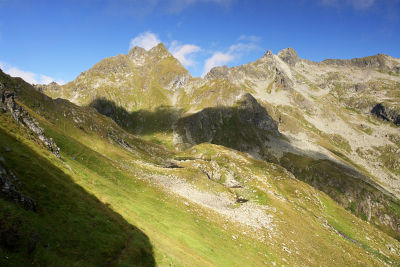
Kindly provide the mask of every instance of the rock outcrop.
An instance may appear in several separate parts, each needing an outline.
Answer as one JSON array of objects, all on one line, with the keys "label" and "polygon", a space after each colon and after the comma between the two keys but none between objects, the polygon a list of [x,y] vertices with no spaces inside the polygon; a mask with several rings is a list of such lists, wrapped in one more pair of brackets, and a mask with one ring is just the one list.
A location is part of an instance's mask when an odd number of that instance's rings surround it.
[{"label": "rock outcrop", "polygon": [[28,112],[15,102],[15,93],[6,89],[4,85],[0,83],[0,95],[1,99],[0,104],[0,109],[6,112],[10,112],[13,118],[21,125],[27,128],[36,134],[41,142],[57,157],[60,158],[59,154],[60,150],[52,138],[48,138],[45,134],[44,129],[40,127],[36,119],[31,116]]},{"label": "rock outcrop", "polygon": [[38,84],[34,85],[34,88],[38,90],[38,91],[42,93],[45,92],[50,91],[54,92],[58,92],[62,90],[62,86],[55,82],[52,82],[48,84]]},{"label": "rock outcrop", "polygon": [[280,88],[285,90],[289,90],[292,89],[293,85],[293,83],[287,75],[282,71],[278,68],[275,68],[275,71],[276,75],[274,81],[275,86],[276,88]]},{"label": "rock outcrop", "polygon": [[398,126],[400,126],[400,112],[390,108],[390,107],[383,105],[385,104],[379,103],[375,105],[371,111],[371,115],[372,114],[381,119],[387,121],[391,122]]},{"label": "rock outcrop", "polygon": [[224,66],[216,67],[212,68],[206,75],[205,78],[206,80],[221,79],[228,79],[229,72],[229,68],[225,65]]},{"label": "rock outcrop", "polygon": [[292,48],[287,48],[282,50],[278,53],[278,57],[282,59],[283,61],[292,66],[295,66],[298,61],[299,63],[300,59],[296,51]]},{"label": "rock outcrop", "polygon": [[14,183],[20,183],[18,178],[15,176],[11,170],[8,170],[0,164],[0,194],[6,199],[16,202],[16,203],[21,205],[24,209],[34,211],[36,211],[36,204],[34,200],[18,191]]},{"label": "rock outcrop", "polygon": [[259,129],[272,132],[278,134],[278,128],[277,124],[268,113],[265,108],[260,105],[254,97],[250,94],[245,94],[238,102],[238,111],[239,109],[238,115],[241,122],[244,122],[254,126]]},{"label": "rock outcrop", "polygon": [[[215,143],[228,145],[237,147],[231,143],[233,142],[241,146],[251,147],[253,142],[259,141],[262,137],[258,135],[259,132],[263,132],[267,135],[271,134],[275,135],[279,135],[277,123],[273,120],[265,109],[257,101],[251,94],[246,94],[232,107],[223,107],[207,108],[199,112],[182,118],[177,121],[174,131],[177,137],[177,143],[182,143],[188,145],[193,145],[205,142]],[[256,140],[249,137],[253,134],[257,134]]]}]

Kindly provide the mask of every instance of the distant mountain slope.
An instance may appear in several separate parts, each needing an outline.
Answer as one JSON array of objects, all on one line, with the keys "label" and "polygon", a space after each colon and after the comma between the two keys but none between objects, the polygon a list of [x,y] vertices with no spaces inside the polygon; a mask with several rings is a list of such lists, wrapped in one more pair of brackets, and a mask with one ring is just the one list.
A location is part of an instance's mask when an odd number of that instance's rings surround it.
[{"label": "distant mountain slope", "polygon": [[[362,266],[387,264],[394,266],[399,261],[400,243],[371,225],[353,216],[325,194],[298,180],[289,172],[278,165],[255,159],[247,154],[216,145],[202,144],[178,153],[139,139],[122,130],[112,121],[89,107],[79,107],[63,99],[52,100],[18,78],[12,78],[0,72],[0,81],[4,89],[14,93],[16,102],[38,121],[47,136],[51,137],[60,149],[60,159],[53,154],[27,129],[17,123],[9,112],[0,113],[0,165],[19,179],[18,189],[34,200],[37,206],[36,211],[25,211],[18,203],[0,197],[0,231],[2,238],[0,245],[1,264],[5,266],[19,266],[28,264],[70,266],[75,264],[88,266],[111,265],[207,265],[252,266],[284,264],[293,265],[325,265],[332,266],[353,264]],[[249,120],[264,129],[261,119],[267,117],[250,97],[241,104],[263,115]]]},{"label": "distant mountain slope", "polygon": [[[250,93],[262,104],[272,110],[272,115],[276,121],[281,117],[281,128],[294,134],[305,133],[308,139],[316,141],[316,134],[335,146],[335,141],[326,137],[334,135],[349,144],[351,150],[340,152],[361,165],[389,190],[396,194],[400,194],[400,184],[396,181],[400,171],[397,163],[391,163],[384,159],[386,154],[392,154],[400,137],[397,130],[387,125],[373,124],[371,114],[396,124],[400,118],[399,102],[400,72],[400,60],[389,56],[380,54],[375,56],[348,60],[328,60],[318,63],[300,58],[294,49],[284,49],[276,55],[269,51],[257,61],[233,68],[217,67],[211,70],[204,78],[192,78],[179,62],[170,55],[164,45],[160,44],[149,51],[136,47],[127,54],[103,60],[91,69],[83,73],[74,81],[61,87],[53,85],[40,87],[42,91],[51,96],[66,98],[77,104],[96,106],[100,99],[110,102],[116,108],[105,108],[104,101],[99,112],[118,119],[120,124],[138,134],[147,134],[146,125],[158,123],[145,114],[161,108],[171,116],[162,120],[168,124],[161,127],[171,132],[172,126],[179,116],[186,112],[192,113],[210,107],[233,105],[242,94]],[[371,166],[366,158],[369,153],[361,150],[371,150],[383,155]],[[283,116],[296,120],[298,130],[294,130],[293,124],[287,124]],[[383,109],[373,108],[381,104]]]},{"label": "distant mountain slope", "polygon": [[[384,54],[361,59],[314,62],[300,58],[294,49],[285,49],[274,55],[270,50],[260,59],[242,66],[213,68],[204,78],[193,78],[161,44],[148,51],[134,47],[129,53],[102,61],[67,85],[30,86],[13,79],[7,81],[7,86],[14,88],[20,101],[37,114],[45,129],[61,149],[69,165],[81,170],[85,177],[95,177],[92,184],[78,174],[80,183],[100,198],[105,197],[128,222],[146,228],[145,232],[155,245],[155,259],[158,264],[163,256],[175,263],[188,264],[193,261],[201,265],[233,264],[230,257],[215,257],[224,251],[231,255],[236,249],[237,230],[247,233],[240,236],[247,253],[268,251],[266,262],[318,265],[324,256],[329,258],[329,265],[346,265],[357,262],[361,265],[395,264],[399,244],[385,234],[400,239],[400,132],[397,124],[400,102],[400,61]],[[103,166],[100,170],[94,168],[91,160],[76,161],[76,143],[85,144],[85,153]],[[192,229],[193,217],[211,224],[214,231],[202,227],[177,233],[172,229]],[[165,219],[153,214],[153,206],[171,211]],[[386,235],[381,241],[391,243],[385,250],[370,235]],[[61,99],[52,100],[39,92],[55,97],[65,97],[81,107]],[[324,250],[312,251],[308,243],[326,246]],[[134,190],[137,181],[145,183],[143,193]],[[136,192],[145,202],[132,206],[136,201],[132,192]],[[342,248],[342,241],[351,246],[344,249],[348,257],[336,248]],[[259,265],[261,258],[256,255],[250,265]],[[219,234],[226,237],[222,243],[214,243]],[[230,230],[220,232],[226,219]],[[162,191],[169,196],[161,198],[154,197]],[[111,189],[95,186],[97,180]],[[174,220],[176,213],[183,218],[179,223]],[[179,252],[183,250],[188,256],[183,258]],[[210,247],[219,253],[206,252]],[[195,235],[196,242],[190,239],[190,234]],[[118,177],[114,182],[106,177]],[[328,248],[333,254],[324,255]],[[288,245],[288,238],[296,245]],[[125,193],[120,186],[130,189]],[[331,238],[332,233],[341,240]],[[114,122],[100,114],[113,118]],[[343,261],[334,264],[333,259]],[[247,262],[243,257],[237,261]],[[178,250],[171,250],[169,244]]]},{"label": "distant mountain slope", "polygon": [[42,90],[50,96],[64,98],[81,105],[87,105],[99,97],[104,97],[116,103],[129,111],[152,108],[161,105],[172,105],[172,99],[177,93],[183,83],[191,77],[187,70],[168,52],[163,44],[160,44],[148,51],[138,47],[133,48],[127,55],[120,55],[113,57],[107,58],[96,64],[91,69],[80,74],[77,79],[63,86],[47,86]]}]

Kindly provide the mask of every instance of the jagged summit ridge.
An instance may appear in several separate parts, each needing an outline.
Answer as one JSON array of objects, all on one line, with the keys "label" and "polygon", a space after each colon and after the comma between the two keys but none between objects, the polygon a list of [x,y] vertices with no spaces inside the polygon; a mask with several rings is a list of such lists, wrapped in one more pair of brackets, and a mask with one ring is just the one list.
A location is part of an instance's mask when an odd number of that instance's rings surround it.
[{"label": "jagged summit ridge", "polygon": [[300,59],[298,56],[297,52],[292,48],[287,48],[282,50],[278,53],[278,57],[280,57],[283,61],[292,66],[294,66]]},{"label": "jagged summit ridge", "polygon": [[361,68],[375,68],[388,69],[392,69],[396,71],[400,71],[400,60],[389,56],[385,54],[377,54],[375,55],[361,58],[343,59],[327,59],[322,61],[322,63],[333,65],[342,66],[353,66]]},{"label": "jagged summit ridge", "polygon": [[140,57],[146,55],[154,57],[172,57],[171,53],[167,50],[166,46],[162,43],[160,43],[158,44],[147,51],[147,50],[143,48],[138,46],[134,46],[134,47],[130,49],[126,56],[130,57],[128,58]]}]

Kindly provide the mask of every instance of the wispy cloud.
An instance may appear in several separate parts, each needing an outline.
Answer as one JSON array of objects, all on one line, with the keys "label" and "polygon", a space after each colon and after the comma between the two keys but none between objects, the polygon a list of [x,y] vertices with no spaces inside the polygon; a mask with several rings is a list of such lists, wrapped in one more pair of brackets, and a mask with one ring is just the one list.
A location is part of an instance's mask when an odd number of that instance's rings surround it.
[{"label": "wispy cloud", "polygon": [[371,8],[375,3],[375,0],[320,0],[323,5],[339,7],[346,6],[351,6],[356,9],[359,10],[363,10]]},{"label": "wispy cloud", "polygon": [[173,56],[179,60],[185,67],[189,67],[194,65],[196,63],[193,59],[193,54],[194,54],[200,51],[201,49],[199,46],[192,44],[179,45],[179,41],[172,41],[171,45],[169,49]]},{"label": "wispy cloud", "polygon": [[[196,63],[193,58],[193,55],[202,50],[199,46],[192,44],[181,44],[178,40],[173,40],[170,44],[169,49],[170,53],[182,63],[186,67],[192,66]],[[138,46],[148,50],[162,42],[159,38],[158,35],[150,31],[148,31],[138,35],[131,40],[129,45],[130,49],[133,47]]]},{"label": "wispy cloud", "polygon": [[[201,62],[196,61],[197,57],[202,57],[200,52],[205,52],[200,46],[193,44],[183,44],[177,40],[170,41],[168,51],[186,67],[192,67],[197,66],[201,69],[203,69],[201,77],[205,75],[214,67],[224,65],[235,61],[245,54],[257,50],[261,49],[257,44],[261,39],[260,37],[252,35],[242,35],[237,39],[237,43],[232,44],[225,50],[214,50],[208,58]],[[139,46],[148,50],[150,49],[162,41],[157,34],[150,31],[148,31],[135,36],[130,42],[130,47]],[[172,40],[172,35],[168,37]]]},{"label": "wispy cloud", "polygon": [[148,50],[155,46],[161,42],[157,35],[149,31],[140,34],[132,39],[130,42],[130,49],[136,46],[138,46]]},{"label": "wispy cloud", "polygon": [[35,73],[27,71],[19,70],[21,69],[14,67],[12,67],[8,69],[5,69],[5,73],[9,74],[11,76],[15,77],[19,77],[23,79],[27,82],[33,84],[37,84],[39,83],[36,78],[37,75]]},{"label": "wispy cloud", "polygon": [[218,51],[205,61],[204,69],[202,75],[203,78],[213,67],[224,65],[234,60],[235,58],[235,56],[230,52],[229,51],[225,53]]},{"label": "wispy cloud", "polygon": [[256,43],[261,39],[255,36],[249,36],[243,35],[239,37],[239,40],[251,40],[250,42],[246,43],[241,42],[231,45],[226,52],[218,51],[214,52],[205,62],[203,70],[202,77],[203,77],[214,67],[224,65],[233,61],[241,57],[244,53],[248,53],[252,51],[260,49],[260,47]]},{"label": "wispy cloud", "polygon": [[65,84],[65,81],[58,79],[57,80],[49,76],[28,71],[25,71],[18,68],[19,67],[12,66],[4,62],[0,62],[0,68],[6,73],[13,77],[19,77],[31,84],[48,84],[55,81],[59,84]]}]

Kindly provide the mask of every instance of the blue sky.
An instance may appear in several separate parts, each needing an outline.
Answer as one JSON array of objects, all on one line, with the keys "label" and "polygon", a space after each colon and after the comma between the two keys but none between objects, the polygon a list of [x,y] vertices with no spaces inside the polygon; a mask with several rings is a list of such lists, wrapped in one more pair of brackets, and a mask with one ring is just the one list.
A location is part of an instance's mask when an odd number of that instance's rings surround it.
[{"label": "blue sky", "polygon": [[0,0],[0,67],[13,76],[19,76],[32,83],[47,83],[54,80],[63,83],[73,80],[79,73],[88,69],[103,58],[127,53],[132,45],[140,45],[148,49],[158,42],[163,42],[169,50],[173,54],[186,66],[193,76],[201,76],[214,66],[222,65],[235,66],[259,59],[269,48],[275,53],[286,47],[293,47],[302,58],[318,61],[328,58],[351,58],[383,53],[400,58],[400,0],[283,0],[279,1],[265,0],[152,0],[145,1],[133,0]]}]

